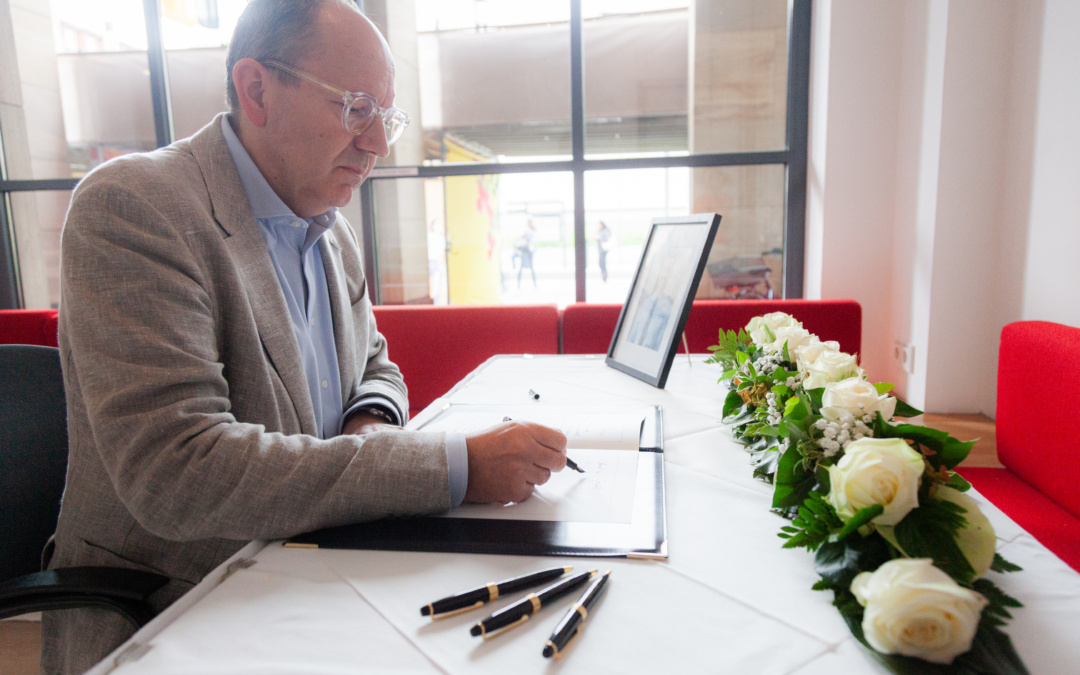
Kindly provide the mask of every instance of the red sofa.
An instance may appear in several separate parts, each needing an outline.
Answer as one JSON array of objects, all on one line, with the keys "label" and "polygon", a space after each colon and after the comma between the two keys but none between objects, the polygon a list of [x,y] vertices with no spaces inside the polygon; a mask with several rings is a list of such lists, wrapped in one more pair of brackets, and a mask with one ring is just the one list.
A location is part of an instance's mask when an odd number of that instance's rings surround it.
[{"label": "red sofa", "polygon": [[[707,347],[717,344],[718,330],[737,330],[746,326],[751,318],[771,312],[780,311],[788,313],[801,321],[807,330],[825,340],[836,340],[844,352],[858,354],[861,347],[861,306],[855,300],[700,300],[693,303],[686,325],[687,342],[692,353],[707,353]],[[563,310],[562,323],[562,353],[607,353],[622,305],[613,304],[597,304],[575,303]]]},{"label": "red sofa", "polygon": [[961,468],[960,472],[982,494],[1073,568],[1080,571],[1080,489],[1080,453],[1077,448],[1075,415],[1076,401],[1080,399],[1080,329],[1042,321],[1028,321],[1009,324],[1002,329],[998,367],[997,406],[995,422],[998,458],[1006,468]]},{"label": "red sofa", "polygon": [[0,344],[25,344],[58,347],[58,311],[54,309],[47,310],[0,310]]},{"label": "red sofa", "polygon": [[401,368],[409,393],[410,415],[420,411],[494,354],[557,354],[559,346],[559,312],[555,305],[462,306],[456,307],[412,305],[386,305],[373,307],[378,328],[388,341],[390,358]]}]

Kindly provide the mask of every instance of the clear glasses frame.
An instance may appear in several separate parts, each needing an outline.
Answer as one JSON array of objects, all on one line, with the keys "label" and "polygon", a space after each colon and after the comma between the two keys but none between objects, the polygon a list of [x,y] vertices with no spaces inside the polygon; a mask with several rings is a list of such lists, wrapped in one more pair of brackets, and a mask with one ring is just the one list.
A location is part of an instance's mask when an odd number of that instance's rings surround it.
[{"label": "clear glasses frame", "polygon": [[411,120],[407,113],[395,107],[383,108],[375,97],[367,93],[342,90],[298,70],[276,61],[266,60],[263,65],[272,68],[282,70],[341,97],[343,106],[342,113],[342,126],[350,133],[356,136],[363,134],[370,126],[376,117],[381,117],[386,138],[387,146],[391,145],[401,137]]}]

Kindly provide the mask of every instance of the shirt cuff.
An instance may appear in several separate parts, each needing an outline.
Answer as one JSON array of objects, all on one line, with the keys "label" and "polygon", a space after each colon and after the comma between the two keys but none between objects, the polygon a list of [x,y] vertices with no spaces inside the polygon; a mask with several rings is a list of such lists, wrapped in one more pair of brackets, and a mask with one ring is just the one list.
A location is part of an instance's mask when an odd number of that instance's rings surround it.
[{"label": "shirt cuff", "polygon": [[377,395],[371,395],[362,398],[345,410],[341,418],[338,428],[338,436],[342,433],[343,428],[348,419],[358,408],[366,406],[376,406],[384,410],[391,415],[398,426],[402,426],[402,417],[400,412],[392,401],[385,397]]},{"label": "shirt cuff", "polygon": [[448,432],[446,436],[446,451],[448,467],[451,507],[455,508],[463,503],[468,483],[468,458],[466,441],[464,433]]}]

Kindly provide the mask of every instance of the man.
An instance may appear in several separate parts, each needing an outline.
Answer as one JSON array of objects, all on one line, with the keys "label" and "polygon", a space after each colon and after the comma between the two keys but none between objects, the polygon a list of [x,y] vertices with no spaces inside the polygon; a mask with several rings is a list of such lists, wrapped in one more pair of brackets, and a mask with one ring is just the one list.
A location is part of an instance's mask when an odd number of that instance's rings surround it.
[{"label": "man", "polygon": [[[252,0],[238,23],[227,59],[230,114],[219,116],[195,136],[153,153],[120,158],[89,174],[75,192],[63,234],[60,342],[68,406],[70,443],[69,474],[50,566],[118,566],[158,571],[172,580],[150,600],[160,611],[249,540],[287,537],[307,530],[393,515],[442,512],[464,501],[520,501],[565,465],[565,436],[539,425],[512,422],[472,436],[401,431],[408,409],[405,385],[373,320],[356,237],[335,209],[346,204],[408,119],[394,107],[393,61],[385,41],[349,0]],[[43,665],[46,671],[82,672],[132,634],[124,619],[103,610],[47,612],[43,626]]]}]

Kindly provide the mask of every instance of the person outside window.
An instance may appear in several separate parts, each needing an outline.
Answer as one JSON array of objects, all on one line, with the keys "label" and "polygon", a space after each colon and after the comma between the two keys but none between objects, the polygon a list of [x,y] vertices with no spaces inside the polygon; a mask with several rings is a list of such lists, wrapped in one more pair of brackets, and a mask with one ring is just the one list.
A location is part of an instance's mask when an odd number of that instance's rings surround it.
[{"label": "person outside window", "polygon": [[537,247],[536,242],[536,230],[532,220],[530,219],[526,222],[526,226],[515,244],[515,249],[520,257],[520,266],[518,270],[517,285],[520,290],[522,273],[527,267],[530,271],[535,289],[537,288],[537,281],[534,266],[534,255]]},{"label": "person outside window", "polygon": [[608,280],[607,260],[607,256],[613,245],[613,235],[612,231],[604,221],[600,221],[597,239],[599,268],[604,282]]}]

